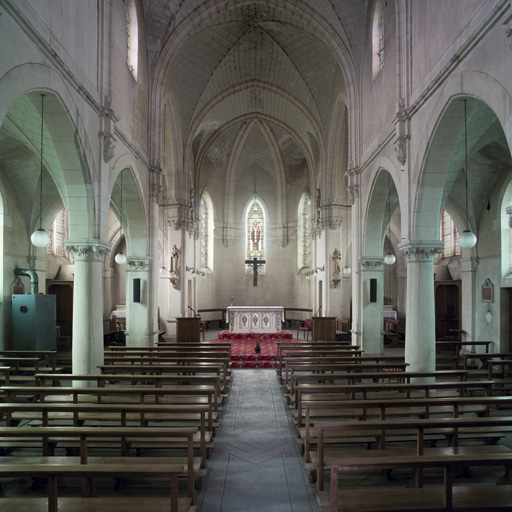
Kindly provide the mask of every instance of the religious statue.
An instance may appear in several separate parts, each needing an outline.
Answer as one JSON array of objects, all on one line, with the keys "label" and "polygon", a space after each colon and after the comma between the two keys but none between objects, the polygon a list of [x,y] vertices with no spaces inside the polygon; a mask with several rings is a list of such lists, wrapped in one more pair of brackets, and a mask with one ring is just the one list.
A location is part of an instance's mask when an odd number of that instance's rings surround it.
[{"label": "religious statue", "polygon": [[340,274],[340,269],[341,254],[339,250],[340,249],[335,248],[333,252],[332,259],[332,275],[335,276],[339,276]]},{"label": "religious statue", "polygon": [[176,245],[177,244],[174,244],[171,252],[170,265],[170,273],[176,275],[178,275],[180,270],[180,252]]}]

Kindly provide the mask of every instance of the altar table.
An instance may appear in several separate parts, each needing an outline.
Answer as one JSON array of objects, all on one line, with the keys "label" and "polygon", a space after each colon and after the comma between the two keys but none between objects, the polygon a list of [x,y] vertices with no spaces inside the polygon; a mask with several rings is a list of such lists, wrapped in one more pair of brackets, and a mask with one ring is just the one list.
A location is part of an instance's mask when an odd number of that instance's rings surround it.
[{"label": "altar table", "polygon": [[227,314],[229,325],[229,332],[236,333],[278,333],[282,331],[282,324],[284,320],[284,308],[280,306],[231,306],[227,308]]}]

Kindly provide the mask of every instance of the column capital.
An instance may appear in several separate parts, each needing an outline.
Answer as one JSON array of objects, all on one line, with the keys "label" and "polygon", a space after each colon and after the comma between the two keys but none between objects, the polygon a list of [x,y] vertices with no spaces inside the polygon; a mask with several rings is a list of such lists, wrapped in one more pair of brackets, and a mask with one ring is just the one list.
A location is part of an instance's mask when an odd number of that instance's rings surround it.
[{"label": "column capital", "polygon": [[442,253],[443,247],[443,242],[438,240],[420,240],[414,241],[407,242],[398,246],[399,252],[407,261],[433,261],[436,255]]},{"label": "column capital", "polygon": [[73,253],[73,258],[77,261],[88,261],[99,260],[111,252],[111,244],[106,241],[98,239],[67,239],[65,242],[66,251]]},{"label": "column capital", "polygon": [[382,257],[378,258],[374,257],[366,257],[362,256],[360,259],[361,270],[364,272],[367,271],[383,271],[383,261],[384,261]]},{"label": "column capital", "polygon": [[126,264],[126,272],[134,272],[145,271],[149,270],[152,261],[152,257],[134,257],[128,256]]}]

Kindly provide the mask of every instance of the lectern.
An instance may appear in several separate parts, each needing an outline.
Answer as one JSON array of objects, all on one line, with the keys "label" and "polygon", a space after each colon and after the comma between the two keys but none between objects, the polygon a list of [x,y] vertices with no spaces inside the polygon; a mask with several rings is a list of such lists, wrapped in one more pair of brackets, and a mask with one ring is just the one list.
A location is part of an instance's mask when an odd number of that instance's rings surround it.
[{"label": "lectern", "polygon": [[336,317],[313,317],[312,332],[312,341],[336,341]]},{"label": "lectern", "polygon": [[176,317],[177,327],[176,332],[177,342],[200,342],[200,317]]}]

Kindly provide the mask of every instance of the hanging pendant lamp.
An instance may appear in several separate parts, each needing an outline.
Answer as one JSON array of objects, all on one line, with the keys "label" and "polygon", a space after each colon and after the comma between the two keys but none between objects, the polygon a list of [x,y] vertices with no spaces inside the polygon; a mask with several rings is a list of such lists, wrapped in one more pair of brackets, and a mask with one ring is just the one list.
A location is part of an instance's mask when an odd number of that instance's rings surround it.
[{"label": "hanging pendant lamp", "polygon": [[[464,99],[464,123],[465,145],[465,191],[466,213],[466,221],[469,225],[468,216],[468,169],[467,146],[467,101],[468,100]],[[475,246],[477,239],[476,235],[467,227],[460,236],[459,239],[460,246],[465,249],[469,249]]]},{"label": "hanging pendant lamp", "polygon": [[[388,235],[391,245],[391,238],[390,233],[391,235],[390,214],[390,203],[391,189],[391,185],[390,174],[388,174],[388,231]],[[388,265],[392,265],[396,262],[396,258],[394,254],[390,251],[384,257],[384,263]]]},{"label": "hanging pendant lamp", "polygon": [[[123,229],[124,221],[123,198],[123,174],[121,171],[121,191],[120,214],[121,232]],[[116,254],[115,258],[115,262],[120,265],[122,265],[126,263],[127,257],[125,253],[121,252],[120,252]]]},{"label": "hanging pendant lamp", "polygon": [[39,228],[34,231],[31,236],[31,241],[34,246],[41,248],[46,247],[50,241],[49,235],[42,227],[42,198],[43,176],[43,140],[44,118],[44,94],[41,94],[41,134],[40,157],[40,195],[39,199],[40,204],[39,223]]}]

